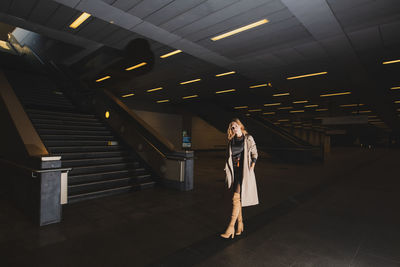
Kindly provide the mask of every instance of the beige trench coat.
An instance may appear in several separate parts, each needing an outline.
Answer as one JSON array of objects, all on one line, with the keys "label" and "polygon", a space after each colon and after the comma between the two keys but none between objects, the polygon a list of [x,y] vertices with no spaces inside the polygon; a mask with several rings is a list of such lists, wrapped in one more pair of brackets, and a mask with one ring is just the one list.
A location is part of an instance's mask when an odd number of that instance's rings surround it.
[{"label": "beige trench coat", "polygon": [[[251,135],[245,135],[244,149],[243,170],[243,176],[241,192],[241,202],[243,207],[255,205],[259,204],[257,189],[256,180],[254,170],[250,170],[251,162],[252,158],[257,158],[258,154],[255,142]],[[230,188],[234,180],[234,176],[232,154],[231,147],[232,146],[228,145],[227,158],[226,165],[225,163],[226,180],[228,188]]]}]

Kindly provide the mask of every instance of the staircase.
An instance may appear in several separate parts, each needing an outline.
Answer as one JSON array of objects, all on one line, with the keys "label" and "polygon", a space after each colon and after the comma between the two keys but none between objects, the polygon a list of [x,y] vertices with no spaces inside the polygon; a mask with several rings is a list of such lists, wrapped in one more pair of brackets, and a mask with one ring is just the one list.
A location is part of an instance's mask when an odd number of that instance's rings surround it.
[{"label": "staircase", "polygon": [[153,187],[155,183],[152,176],[136,154],[130,150],[115,137],[106,124],[94,115],[90,114],[80,113],[63,94],[60,90],[54,90],[55,86],[43,75],[34,75],[24,74],[23,80],[11,72],[8,77],[17,95],[20,99],[33,124],[50,154],[62,156],[62,167],[72,167],[68,179],[68,202],[72,202],[130,191]]}]

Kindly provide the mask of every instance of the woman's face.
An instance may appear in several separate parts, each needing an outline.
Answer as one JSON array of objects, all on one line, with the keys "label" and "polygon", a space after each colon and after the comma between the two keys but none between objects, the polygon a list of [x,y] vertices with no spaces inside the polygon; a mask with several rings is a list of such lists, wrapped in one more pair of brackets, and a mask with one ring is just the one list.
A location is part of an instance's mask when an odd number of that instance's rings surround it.
[{"label": "woman's face", "polygon": [[242,132],[240,126],[235,122],[234,121],[231,125],[231,128],[233,132],[234,132],[236,136],[241,136],[242,134]]}]

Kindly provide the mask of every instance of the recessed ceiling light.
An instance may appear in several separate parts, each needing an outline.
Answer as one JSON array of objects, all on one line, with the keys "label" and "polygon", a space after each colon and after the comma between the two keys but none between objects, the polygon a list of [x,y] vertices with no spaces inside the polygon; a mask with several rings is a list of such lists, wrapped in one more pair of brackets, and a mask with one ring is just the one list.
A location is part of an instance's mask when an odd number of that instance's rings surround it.
[{"label": "recessed ceiling light", "polygon": [[314,104],[310,105],[305,105],[304,107],[306,108],[317,107],[320,105]]},{"label": "recessed ceiling light", "polygon": [[398,101],[394,101],[394,103],[400,103],[400,100],[396,100]]},{"label": "recessed ceiling light", "polygon": [[201,81],[201,79],[199,78],[197,79],[191,80],[179,83],[182,85],[196,82]]},{"label": "recessed ceiling light", "polygon": [[218,94],[232,92],[236,91],[236,89],[229,89],[227,90],[217,91],[214,93]]},{"label": "recessed ceiling light", "polygon": [[316,109],[315,111],[328,111],[328,109],[324,108],[320,109]]},{"label": "recessed ceiling light", "polygon": [[123,98],[129,97],[135,95],[132,93],[130,94],[122,95]]},{"label": "recessed ceiling light", "polygon": [[217,77],[219,77],[228,75],[235,74],[235,71],[232,71],[228,72],[215,75]]},{"label": "recessed ceiling light", "polygon": [[274,106],[281,105],[281,103],[266,103],[268,104],[264,104],[264,106]]},{"label": "recessed ceiling light", "polygon": [[160,87],[156,88],[147,90],[147,92],[151,92],[161,90],[163,89],[163,87]]},{"label": "recessed ceiling light", "polygon": [[365,104],[342,104],[344,105],[340,105],[340,107],[353,107],[362,106]]},{"label": "recessed ceiling light", "polygon": [[400,88],[400,87],[393,87],[389,89],[393,90],[399,90]]},{"label": "recessed ceiling light", "polygon": [[249,107],[247,106],[236,106],[238,107],[234,107],[234,109],[244,109]]},{"label": "recessed ceiling light", "polygon": [[77,28],[85,21],[91,16],[91,14],[84,12],[74,21],[74,22],[69,25],[69,27],[75,29]]},{"label": "recessed ceiling light", "polygon": [[295,104],[306,103],[309,101],[305,100],[301,100],[303,101],[296,101],[292,102]]},{"label": "recessed ceiling light", "polygon": [[274,112],[264,112],[263,115],[273,115],[276,113]]},{"label": "recessed ceiling light", "polygon": [[292,122],[292,124],[301,124],[301,122],[297,121],[296,122]]},{"label": "recessed ceiling light", "polygon": [[289,107],[291,106],[287,107],[279,107],[278,109],[280,110],[293,109],[293,107]]},{"label": "recessed ceiling light", "polygon": [[251,109],[247,111],[251,112],[258,112],[263,110],[261,109]]},{"label": "recessed ceiling light", "polygon": [[381,64],[387,65],[385,64],[388,64],[399,63],[400,61],[400,59],[398,60],[386,61]]},{"label": "recessed ceiling light", "polygon": [[352,93],[350,92],[342,92],[340,93],[325,94],[319,96],[321,97],[328,97],[332,96],[347,95]]},{"label": "recessed ceiling light", "polygon": [[158,103],[163,103],[171,101],[168,99],[164,99],[166,100],[161,100],[155,101]]},{"label": "recessed ceiling light", "polygon": [[167,58],[167,57],[183,52],[180,50],[176,50],[174,51],[173,51],[169,53],[165,54],[159,57],[162,58]]},{"label": "recessed ceiling light", "polygon": [[126,68],[125,70],[128,71],[141,67],[146,65],[148,63],[145,62],[141,62],[143,63],[140,63],[136,65]]},{"label": "recessed ceiling light", "polygon": [[288,119],[279,119],[278,122],[287,122],[291,120]]},{"label": "recessed ceiling light", "polygon": [[351,112],[354,114],[361,113],[370,113],[373,111],[369,110],[365,110],[361,111],[355,111]]},{"label": "recessed ceiling light", "polygon": [[269,86],[266,84],[261,84],[257,85],[254,85],[249,87],[249,88],[253,88],[264,87]]},{"label": "recessed ceiling light", "polygon": [[198,97],[198,95],[191,95],[189,96],[185,96],[181,98],[186,99],[194,98]]},{"label": "recessed ceiling light", "polygon": [[96,80],[96,82],[100,82],[107,79],[111,78],[111,76],[107,76],[100,78]]},{"label": "recessed ceiling light", "polygon": [[285,96],[290,95],[290,93],[282,93],[278,94],[273,94],[274,97]]},{"label": "recessed ceiling light", "polygon": [[302,113],[305,111],[303,110],[295,110],[291,111],[288,112],[292,113]]},{"label": "recessed ceiling light", "polygon": [[302,78],[314,76],[323,75],[327,74],[329,72],[318,72],[320,73],[315,73],[302,75],[298,76],[288,77],[287,80],[297,79]]},{"label": "recessed ceiling light", "polygon": [[6,50],[11,50],[11,49],[8,44],[7,42],[0,40],[0,47],[1,47]]},{"label": "recessed ceiling light", "polygon": [[264,19],[259,21],[258,21],[242,27],[236,29],[225,33],[211,38],[212,41],[215,41],[228,37],[253,28],[264,24],[270,22],[266,19]]}]

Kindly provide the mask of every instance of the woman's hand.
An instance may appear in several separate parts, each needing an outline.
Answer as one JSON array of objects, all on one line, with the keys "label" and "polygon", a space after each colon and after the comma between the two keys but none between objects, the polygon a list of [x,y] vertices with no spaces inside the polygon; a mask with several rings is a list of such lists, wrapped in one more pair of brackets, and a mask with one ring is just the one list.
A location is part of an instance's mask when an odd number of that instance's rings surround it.
[{"label": "woman's hand", "polygon": [[255,165],[254,161],[252,164],[251,162],[250,171],[253,171],[255,166]]}]

